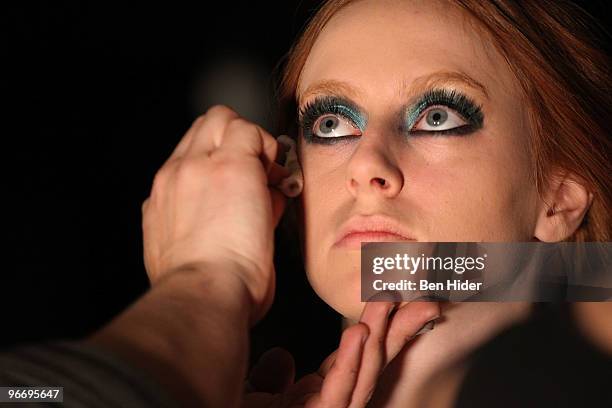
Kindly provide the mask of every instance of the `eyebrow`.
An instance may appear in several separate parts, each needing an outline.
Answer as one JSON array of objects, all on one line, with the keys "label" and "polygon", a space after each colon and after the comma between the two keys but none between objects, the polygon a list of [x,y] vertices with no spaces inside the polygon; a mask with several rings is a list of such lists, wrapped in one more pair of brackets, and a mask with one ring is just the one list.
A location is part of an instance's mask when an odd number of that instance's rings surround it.
[{"label": "eyebrow", "polygon": [[485,86],[474,78],[465,73],[458,71],[439,71],[432,74],[422,76],[414,79],[412,85],[405,81],[402,82],[402,86],[400,88],[400,92],[410,88],[410,94],[418,94],[436,86],[442,86],[456,84],[461,84],[479,92],[486,98],[488,99],[489,95]]},{"label": "eyebrow", "polygon": [[[419,95],[432,88],[458,84],[471,88],[482,94],[485,98],[489,99],[487,88],[480,82],[465,73],[457,71],[439,71],[434,73],[417,77],[411,81],[405,80],[399,82],[398,89],[399,95],[403,96],[407,94],[411,96]],[[297,105],[301,106],[302,102],[313,95],[334,95],[340,97],[344,97],[355,100],[366,93],[361,88],[354,86],[346,82],[334,80],[322,80],[310,86],[301,94],[297,94]]]},{"label": "eyebrow", "polygon": [[333,80],[322,80],[310,86],[301,94],[297,94],[297,102],[298,106],[301,106],[303,101],[309,97],[315,95],[332,95],[344,98],[348,98],[354,100],[365,93],[362,89],[341,81]]}]

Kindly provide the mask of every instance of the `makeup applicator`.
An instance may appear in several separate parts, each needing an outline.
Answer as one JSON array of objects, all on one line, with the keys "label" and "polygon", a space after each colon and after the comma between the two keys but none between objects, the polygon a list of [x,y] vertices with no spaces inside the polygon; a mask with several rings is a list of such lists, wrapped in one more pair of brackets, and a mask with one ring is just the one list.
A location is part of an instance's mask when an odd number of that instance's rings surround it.
[{"label": "makeup applicator", "polygon": [[303,184],[304,184],[302,171],[297,156],[297,149],[295,141],[286,135],[280,135],[277,140],[285,149],[285,153],[280,155],[278,160],[280,164],[292,173],[287,177],[281,180],[277,186],[287,197],[292,198],[300,195],[303,189]]}]

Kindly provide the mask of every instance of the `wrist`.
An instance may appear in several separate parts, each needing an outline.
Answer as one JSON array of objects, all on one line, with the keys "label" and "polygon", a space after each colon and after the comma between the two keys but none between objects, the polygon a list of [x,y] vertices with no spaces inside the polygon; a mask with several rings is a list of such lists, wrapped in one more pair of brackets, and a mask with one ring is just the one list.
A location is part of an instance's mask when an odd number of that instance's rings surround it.
[{"label": "wrist", "polygon": [[[181,267],[164,276],[140,299],[108,325],[85,341],[106,348],[154,375],[170,391],[188,405],[220,406],[210,401],[210,396],[222,398],[214,390],[230,387],[235,378],[242,378],[247,368],[249,319],[252,307],[250,295],[242,280],[230,265],[201,264]],[[231,366],[219,366],[219,360],[236,361]]]},{"label": "wrist", "polygon": [[196,294],[196,299],[200,299],[208,304],[213,299],[218,306],[237,311],[250,311],[252,299],[247,286],[244,281],[242,272],[239,266],[231,263],[202,262],[183,265],[166,274],[156,283],[154,287],[167,288],[177,292],[174,293],[184,292]]},{"label": "wrist", "polygon": [[252,271],[238,262],[226,261],[207,260],[201,262],[186,264],[167,272],[155,283],[155,287],[164,286],[170,286],[176,289],[177,286],[182,286],[191,290],[202,291],[199,293],[207,293],[208,298],[213,295],[219,307],[221,307],[233,316],[237,313],[248,316],[249,326],[252,326],[260,320],[271,306],[273,296],[274,284],[263,293],[263,289],[255,289],[265,286],[262,281],[258,282],[256,277],[262,274],[258,271]]}]

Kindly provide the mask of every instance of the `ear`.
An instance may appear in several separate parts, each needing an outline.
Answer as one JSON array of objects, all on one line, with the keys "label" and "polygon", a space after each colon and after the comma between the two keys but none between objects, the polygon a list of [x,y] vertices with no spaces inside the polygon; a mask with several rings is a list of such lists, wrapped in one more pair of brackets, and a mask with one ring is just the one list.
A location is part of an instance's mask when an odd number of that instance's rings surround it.
[{"label": "ear", "polygon": [[572,235],[579,227],[592,203],[593,195],[585,186],[583,181],[573,173],[559,170],[554,173],[544,194],[538,214],[534,234],[536,239],[546,242],[557,242],[562,241]]}]

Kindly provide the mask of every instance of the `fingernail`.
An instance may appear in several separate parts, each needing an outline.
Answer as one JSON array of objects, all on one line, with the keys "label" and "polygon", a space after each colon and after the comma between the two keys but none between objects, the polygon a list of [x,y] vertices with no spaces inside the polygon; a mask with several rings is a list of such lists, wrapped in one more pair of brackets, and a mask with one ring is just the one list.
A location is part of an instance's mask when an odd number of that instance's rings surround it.
[{"label": "fingernail", "polygon": [[435,325],[435,319],[433,320],[431,320],[425,324],[415,333],[413,337],[415,337],[422,334],[430,331],[434,329]]}]

